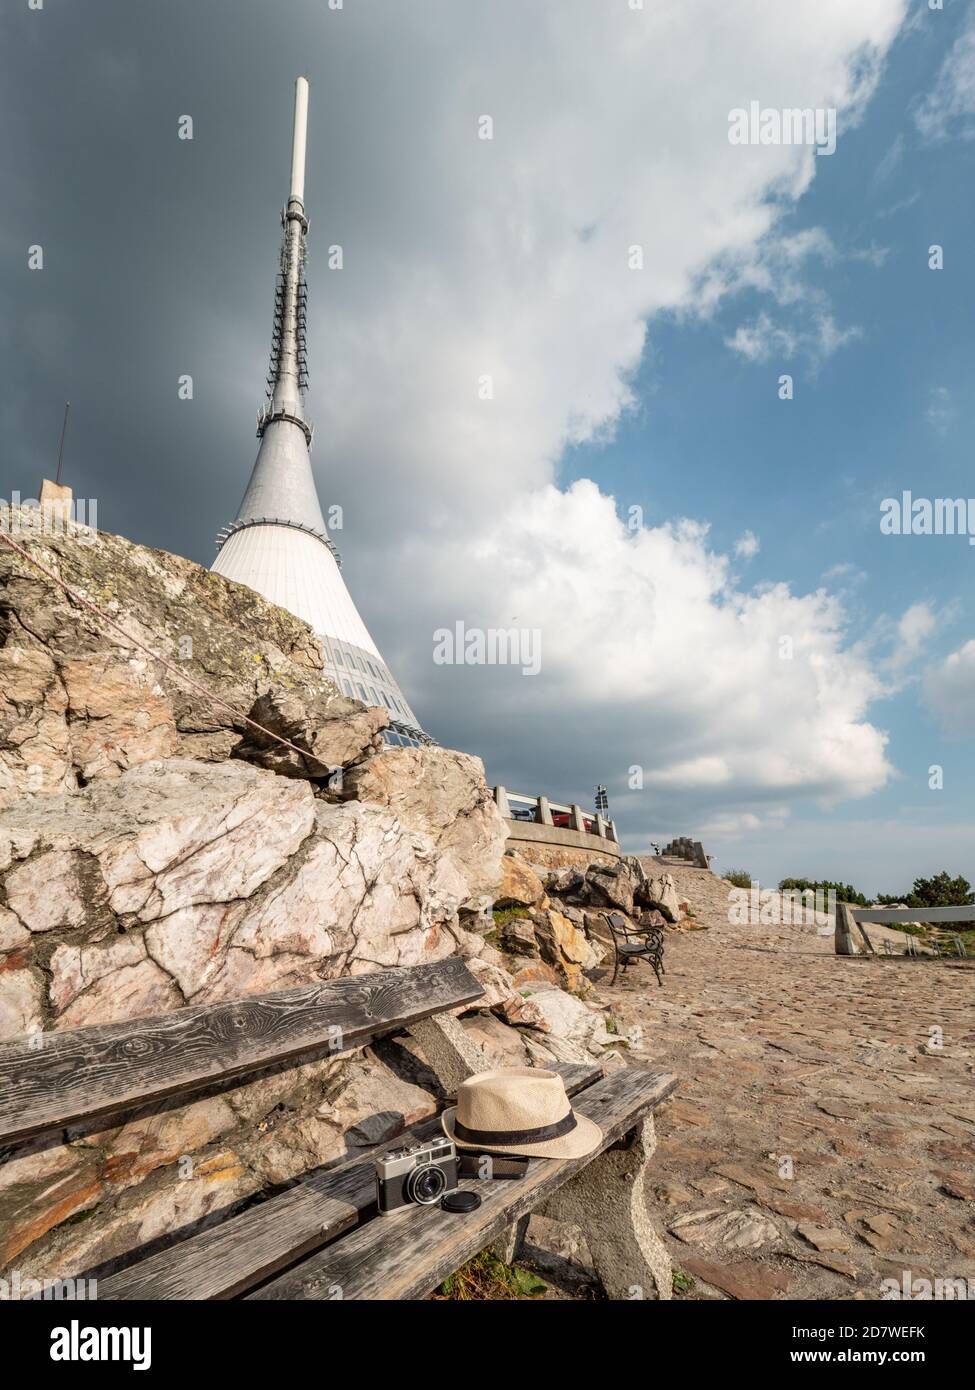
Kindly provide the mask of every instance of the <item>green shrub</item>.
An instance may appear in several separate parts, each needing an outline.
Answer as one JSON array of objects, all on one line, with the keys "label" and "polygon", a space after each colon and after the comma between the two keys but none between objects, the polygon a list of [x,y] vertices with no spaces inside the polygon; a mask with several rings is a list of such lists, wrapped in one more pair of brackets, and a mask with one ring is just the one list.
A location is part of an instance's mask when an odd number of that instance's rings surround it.
[{"label": "green shrub", "polygon": [[975,896],[968,881],[960,875],[952,879],[948,872],[943,870],[934,877],[927,879],[919,878],[915,879],[912,890],[905,900],[911,907],[936,907],[967,906],[975,904]]},{"label": "green shrub", "polygon": [[750,872],[743,869],[730,869],[724,873],[723,877],[736,887],[746,889],[750,888],[753,878]]},{"label": "green shrub", "polygon": [[825,898],[832,891],[838,901],[865,907],[869,905],[869,900],[851,885],[827,880],[816,881],[800,878],[788,878],[780,881],[778,889],[803,892],[811,890],[821,892]]}]

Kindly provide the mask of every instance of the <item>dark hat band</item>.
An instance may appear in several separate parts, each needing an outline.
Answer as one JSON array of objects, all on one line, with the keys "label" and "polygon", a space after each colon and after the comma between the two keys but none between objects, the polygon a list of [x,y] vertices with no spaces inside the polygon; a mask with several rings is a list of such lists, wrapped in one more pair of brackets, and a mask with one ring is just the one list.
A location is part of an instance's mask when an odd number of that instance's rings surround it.
[{"label": "dark hat band", "polygon": [[454,1116],[454,1136],[464,1142],[472,1144],[506,1145],[531,1144],[561,1137],[571,1132],[577,1125],[576,1117],[571,1109],[563,1119],[553,1124],[520,1130],[479,1130],[468,1128]]}]

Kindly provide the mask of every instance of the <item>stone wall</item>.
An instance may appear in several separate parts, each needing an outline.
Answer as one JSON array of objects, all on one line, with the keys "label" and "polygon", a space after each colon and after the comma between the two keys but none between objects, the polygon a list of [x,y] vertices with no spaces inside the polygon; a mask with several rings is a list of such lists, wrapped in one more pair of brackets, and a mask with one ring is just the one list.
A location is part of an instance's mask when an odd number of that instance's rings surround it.
[{"label": "stone wall", "polygon": [[584,867],[591,863],[612,864],[619,862],[619,855],[605,854],[581,848],[563,847],[518,840],[512,836],[508,841],[508,847],[514,850],[520,857],[542,869],[557,869],[571,867]]}]

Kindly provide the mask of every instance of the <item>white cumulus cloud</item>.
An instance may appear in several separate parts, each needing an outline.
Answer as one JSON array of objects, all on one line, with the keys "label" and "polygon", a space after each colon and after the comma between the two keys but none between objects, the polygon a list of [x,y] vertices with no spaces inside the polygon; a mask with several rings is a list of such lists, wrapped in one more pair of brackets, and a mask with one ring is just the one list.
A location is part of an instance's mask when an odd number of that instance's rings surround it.
[{"label": "white cumulus cloud", "polygon": [[929,139],[944,139],[956,134],[965,139],[975,138],[975,15],[970,15],[964,28],[943,62],[933,89],[920,104],[915,113],[915,121],[921,133]]},{"label": "white cumulus cloud", "polygon": [[926,678],[924,687],[927,704],[940,721],[947,732],[959,735],[975,734],[975,639],[966,642],[932,670]]}]

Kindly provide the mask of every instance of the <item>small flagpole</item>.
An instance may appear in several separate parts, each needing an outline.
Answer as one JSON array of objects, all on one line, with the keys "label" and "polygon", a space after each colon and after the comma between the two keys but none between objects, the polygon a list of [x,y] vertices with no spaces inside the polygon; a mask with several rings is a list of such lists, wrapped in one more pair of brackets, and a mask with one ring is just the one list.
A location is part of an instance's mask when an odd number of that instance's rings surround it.
[{"label": "small flagpole", "polygon": [[66,400],[62,428],[60,439],[56,479],[57,484],[60,485],[61,480],[62,462],[68,414],[70,406],[70,402]]}]

